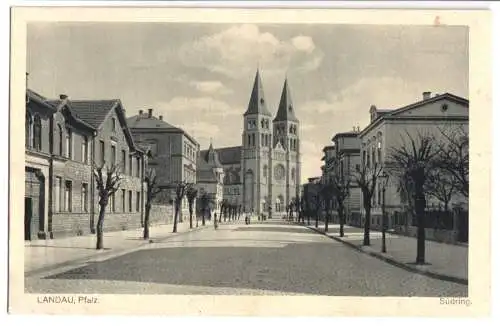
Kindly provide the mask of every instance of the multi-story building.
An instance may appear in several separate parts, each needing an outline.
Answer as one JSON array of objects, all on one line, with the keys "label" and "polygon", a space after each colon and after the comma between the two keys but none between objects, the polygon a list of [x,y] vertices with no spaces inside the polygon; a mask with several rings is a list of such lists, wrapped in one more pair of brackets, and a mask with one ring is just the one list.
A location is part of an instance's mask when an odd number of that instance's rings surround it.
[{"label": "multi-story building", "polygon": [[204,194],[208,195],[213,203],[213,209],[217,212],[220,210],[224,193],[224,186],[223,182],[224,178],[224,172],[223,165],[220,163],[218,154],[213,147],[211,143],[209,149],[205,151],[201,151],[198,159],[197,170],[197,186],[199,195],[199,199]]},{"label": "multi-story building", "polygon": [[[25,199],[26,213],[25,220],[27,239],[33,239],[36,232],[39,238],[69,235],[79,235],[95,231],[95,226],[99,210],[99,200],[93,170],[93,164],[120,165],[122,178],[119,191],[109,200],[105,223],[105,230],[117,230],[140,226],[143,220],[144,192],[143,175],[147,160],[144,151],[136,146],[127,127],[122,105],[119,100],[93,100],[75,101],[62,94],[58,100],[49,100],[28,89],[26,111],[26,145],[27,149],[26,162],[26,192]],[[44,165],[42,175],[38,173],[37,179],[32,177],[33,163],[32,155],[38,157],[39,165]],[[43,190],[38,196],[34,195],[34,187]],[[34,203],[34,197],[38,197],[39,204]],[[43,179],[43,188],[38,180]],[[32,206],[38,206],[35,211]]]},{"label": "multi-story building", "polygon": [[[286,212],[286,206],[295,198],[299,198],[300,182],[300,158],[299,121],[296,117],[288,82],[285,80],[276,115],[274,119],[268,108],[259,71],[257,71],[247,109],[243,116],[242,146],[217,149],[226,172],[227,177],[225,181],[234,180],[233,175],[240,178],[241,187],[235,183],[231,182],[231,187],[224,188],[238,193],[241,189],[238,201],[242,203],[246,212],[252,211],[259,214],[266,213],[273,211],[280,215]],[[230,157],[227,164],[225,164],[225,157]],[[230,194],[234,201],[235,193]],[[239,161],[236,160],[239,152]]]},{"label": "multi-story building", "polygon": [[[459,128],[468,133],[469,111],[469,100],[448,93],[432,96],[430,92],[424,92],[421,100],[394,110],[379,110],[373,105],[370,109],[371,122],[359,134],[361,145],[361,162],[371,171],[375,165],[383,166],[389,159],[391,149],[409,146],[409,136],[417,140],[420,135],[432,135],[436,141],[443,140],[442,130]],[[385,193],[385,206],[389,217],[387,226],[391,227],[391,211],[401,209],[403,204],[399,195],[396,181],[389,178]],[[381,227],[381,208],[383,200],[381,182],[378,182],[372,200],[372,224],[376,229]],[[465,200],[459,196],[451,200],[457,202]],[[432,199],[429,197],[428,204],[432,205]]]},{"label": "multi-story building", "polygon": [[[127,124],[129,127],[135,142],[142,144],[147,144],[151,150],[151,157],[148,162],[149,168],[154,168],[157,176],[157,181],[159,185],[166,188],[166,190],[157,196],[157,202],[164,204],[172,204],[175,196],[173,189],[167,189],[176,183],[183,181],[190,183],[196,183],[196,171],[197,159],[199,151],[199,144],[195,139],[182,129],[174,126],[165,121],[162,115],[155,117],[151,108],[147,111],[139,110],[137,115],[132,116],[127,119]],[[181,207],[182,207],[180,220],[188,214],[188,203],[186,198],[184,198]]]},{"label": "multi-story building", "polygon": [[335,174],[339,176],[343,180],[349,183],[349,193],[344,204],[347,224],[360,226],[361,221],[359,212],[361,208],[361,191],[354,177],[354,174],[360,167],[361,162],[360,157],[360,141],[357,130],[350,132],[336,133],[332,139],[336,152],[335,157],[336,157],[333,169]]}]

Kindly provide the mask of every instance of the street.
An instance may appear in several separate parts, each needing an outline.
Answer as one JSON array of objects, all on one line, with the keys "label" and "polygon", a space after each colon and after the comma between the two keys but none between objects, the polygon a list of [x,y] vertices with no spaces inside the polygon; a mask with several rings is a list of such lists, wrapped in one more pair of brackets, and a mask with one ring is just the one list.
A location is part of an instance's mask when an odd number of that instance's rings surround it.
[{"label": "street", "polygon": [[151,243],[137,251],[103,261],[98,261],[61,273],[40,278],[34,276],[25,278],[25,290],[31,293],[89,293],[132,294],[177,294],[272,295],[318,295],[341,296],[415,296],[450,297],[467,296],[467,286],[435,279],[404,270],[355,250],[304,227],[274,220],[246,225],[241,221],[231,224],[220,224],[218,231],[210,227],[198,232],[187,233],[159,242]]}]

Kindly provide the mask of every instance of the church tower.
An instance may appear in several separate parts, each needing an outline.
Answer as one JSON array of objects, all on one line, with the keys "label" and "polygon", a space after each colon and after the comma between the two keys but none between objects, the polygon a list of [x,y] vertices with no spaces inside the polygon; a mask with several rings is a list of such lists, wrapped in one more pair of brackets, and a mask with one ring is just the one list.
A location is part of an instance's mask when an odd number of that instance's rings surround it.
[{"label": "church tower", "polygon": [[247,110],[243,116],[244,123],[242,137],[242,184],[243,206],[246,212],[252,212],[259,214],[265,212],[266,203],[268,196],[269,174],[269,167],[271,155],[272,136],[271,123],[272,116],[267,107],[267,103],[264,94],[262,82],[259,71],[257,70]]},{"label": "church tower", "polygon": [[299,198],[300,194],[300,151],[299,128],[299,121],[295,115],[295,111],[287,79],[285,79],[277,113],[273,121],[273,132],[274,136],[273,143],[273,174],[275,174],[273,180],[273,202],[282,206],[281,209],[286,211],[286,206],[295,198]]}]

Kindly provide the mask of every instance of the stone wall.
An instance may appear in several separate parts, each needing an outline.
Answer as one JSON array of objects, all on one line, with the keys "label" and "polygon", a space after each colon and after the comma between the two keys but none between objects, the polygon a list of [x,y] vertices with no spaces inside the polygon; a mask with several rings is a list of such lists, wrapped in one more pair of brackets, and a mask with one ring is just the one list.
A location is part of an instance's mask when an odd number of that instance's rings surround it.
[{"label": "stone wall", "polygon": [[[150,214],[150,221],[151,225],[154,225],[169,224],[173,223],[174,210],[173,205],[152,205],[151,211]],[[189,215],[187,218],[189,219]]]}]

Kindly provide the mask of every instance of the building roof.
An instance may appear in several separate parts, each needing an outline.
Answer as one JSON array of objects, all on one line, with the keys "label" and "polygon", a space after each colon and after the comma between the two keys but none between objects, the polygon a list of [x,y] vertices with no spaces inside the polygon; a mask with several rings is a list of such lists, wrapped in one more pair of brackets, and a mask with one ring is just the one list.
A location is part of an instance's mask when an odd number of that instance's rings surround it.
[{"label": "building roof", "polygon": [[248,106],[247,110],[244,114],[244,116],[252,114],[260,114],[264,115],[271,116],[271,114],[267,108],[267,104],[264,93],[263,86],[260,76],[259,70],[257,70],[255,77],[251,95]]},{"label": "building roof", "polygon": [[149,117],[148,113],[143,113],[127,118],[127,123],[130,129],[165,129],[180,130],[180,129],[168,123],[153,116]]},{"label": "building roof", "polygon": [[[224,165],[231,164],[241,164],[241,154],[242,146],[236,146],[234,147],[230,147],[218,148],[217,151],[219,158],[220,163]],[[207,151],[202,151],[201,150],[200,155],[204,152],[206,152]]]},{"label": "building roof", "polygon": [[30,89],[26,89],[26,98],[27,102],[32,101],[33,101],[53,111],[56,111],[56,107],[50,103],[49,102],[46,98],[34,91]]},{"label": "building roof", "polygon": [[64,99],[52,100],[50,102],[58,106],[66,106],[75,118],[84,122],[96,130],[100,129],[102,125],[106,120],[112,110],[116,110],[117,117],[127,140],[129,147],[137,151],[142,152],[142,150],[135,145],[132,136],[128,127],[124,112],[124,109],[120,100],[118,99],[96,100],[71,100],[66,97]]},{"label": "building roof", "polygon": [[[110,111],[112,109],[120,105],[119,100],[115,99],[111,99],[109,100],[69,100],[68,102],[70,109],[77,117],[86,122],[96,129],[100,128],[101,124],[104,122]],[[56,105],[61,104],[63,100],[51,100],[50,102]]]},{"label": "building roof", "polygon": [[381,121],[387,118],[393,117],[403,112],[413,109],[435,102],[445,99],[467,106],[469,106],[469,100],[450,93],[445,93],[427,98],[421,100],[399,108],[391,110],[377,110],[377,112],[383,111],[383,114],[381,114],[360,132],[358,136],[361,136],[373,128],[377,124]]},{"label": "building roof", "polygon": [[286,78],[283,87],[280,101],[278,109],[276,116],[273,121],[277,122],[278,121],[290,121],[299,122],[295,115],[295,110],[292,102],[291,93],[289,88],[287,79]]},{"label": "building roof", "polygon": [[359,132],[355,131],[350,131],[352,132],[343,132],[335,134],[332,138],[332,140],[334,143],[336,139],[344,137],[350,137],[355,138],[359,136]]}]

